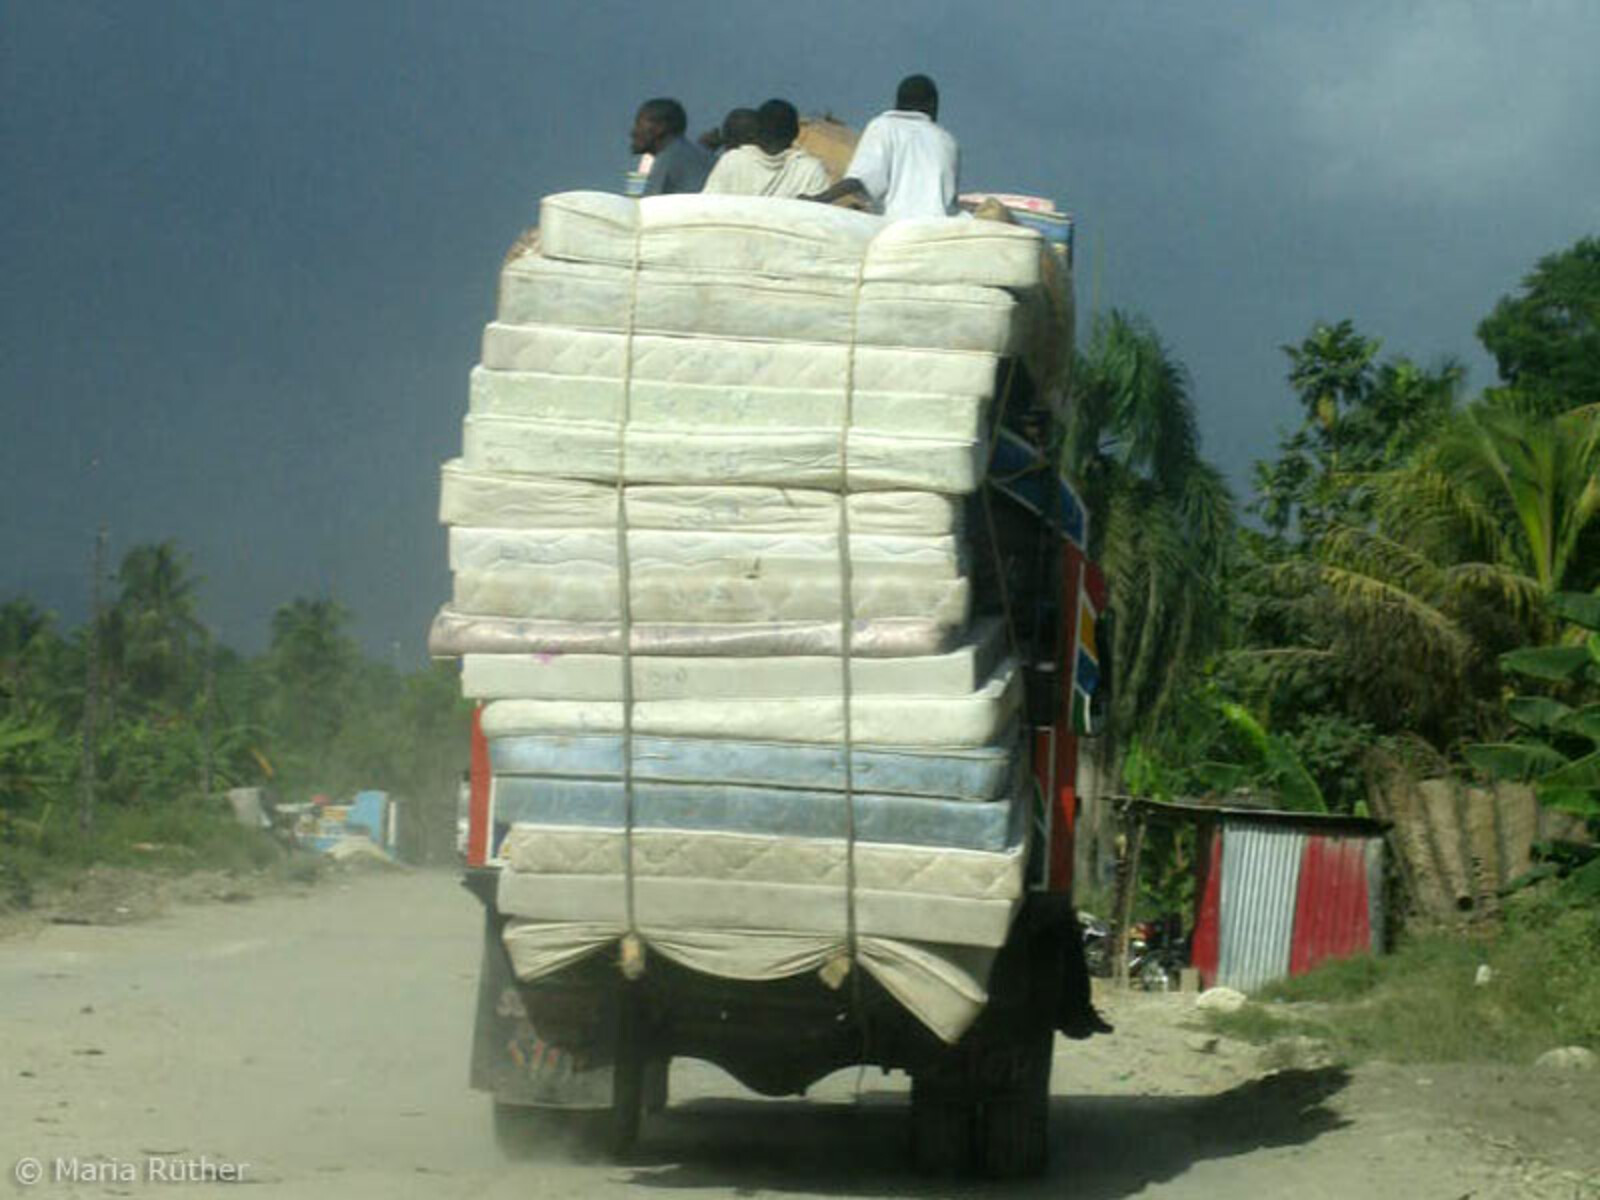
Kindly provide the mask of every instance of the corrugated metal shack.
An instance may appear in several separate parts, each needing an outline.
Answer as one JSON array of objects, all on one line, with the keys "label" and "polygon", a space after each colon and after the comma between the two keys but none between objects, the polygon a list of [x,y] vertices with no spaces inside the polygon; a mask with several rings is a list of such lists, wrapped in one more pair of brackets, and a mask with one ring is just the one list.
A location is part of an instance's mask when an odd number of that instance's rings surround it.
[{"label": "corrugated metal shack", "polygon": [[1278,979],[1303,973],[1326,960],[1364,952],[1381,953],[1385,943],[1385,824],[1368,818],[1240,807],[1218,807],[1133,800],[1128,814],[1137,822],[1160,821],[1194,825],[1197,831],[1197,910],[1192,916],[1191,957],[1203,987],[1225,986],[1248,992]]}]

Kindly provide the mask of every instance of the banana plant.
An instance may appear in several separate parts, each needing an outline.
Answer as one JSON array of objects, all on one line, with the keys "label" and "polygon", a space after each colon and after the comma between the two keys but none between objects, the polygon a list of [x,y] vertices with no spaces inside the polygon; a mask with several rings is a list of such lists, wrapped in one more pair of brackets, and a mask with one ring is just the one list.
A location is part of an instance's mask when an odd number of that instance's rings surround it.
[{"label": "banana plant", "polygon": [[1593,827],[1600,828],[1600,594],[1561,592],[1550,597],[1551,612],[1571,625],[1572,636],[1557,644],[1528,647],[1501,655],[1501,669],[1545,684],[1543,693],[1517,695],[1508,701],[1507,710],[1518,731],[1510,742],[1472,744],[1464,751],[1471,765],[1492,777],[1532,782],[1538,800],[1547,807],[1582,817]]}]

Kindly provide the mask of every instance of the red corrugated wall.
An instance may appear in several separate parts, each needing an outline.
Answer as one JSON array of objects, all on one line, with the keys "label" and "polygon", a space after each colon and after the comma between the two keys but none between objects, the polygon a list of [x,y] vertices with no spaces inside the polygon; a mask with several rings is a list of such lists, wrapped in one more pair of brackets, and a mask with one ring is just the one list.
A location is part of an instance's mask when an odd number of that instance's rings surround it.
[{"label": "red corrugated wall", "polygon": [[1364,837],[1309,836],[1300,869],[1289,969],[1291,975],[1300,975],[1327,959],[1346,957],[1367,951],[1372,947],[1371,905]]},{"label": "red corrugated wall", "polygon": [[1214,986],[1219,960],[1221,865],[1222,838],[1220,828],[1213,827],[1209,851],[1204,857],[1208,865],[1201,886],[1200,901],[1192,944],[1192,964],[1199,972],[1202,989]]}]

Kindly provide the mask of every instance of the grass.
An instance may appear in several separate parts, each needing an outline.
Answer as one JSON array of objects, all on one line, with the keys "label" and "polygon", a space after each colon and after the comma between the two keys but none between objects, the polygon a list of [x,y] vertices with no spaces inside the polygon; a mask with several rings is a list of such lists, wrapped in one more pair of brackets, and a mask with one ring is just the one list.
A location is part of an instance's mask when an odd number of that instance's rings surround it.
[{"label": "grass", "polygon": [[36,891],[62,886],[97,865],[133,868],[166,874],[181,874],[200,869],[240,875],[266,870],[293,875],[304,868],[266,833],[240,825],[225,808],[192,800],[175,800],[157,805],[103,806],[96,814],[92,830],[85,835],[77,829],[76,812],[48,811],[0,841],[0,909],[28,909]]},{"label": "grass", "polygon": [[[1392,954],[1379,958],[1367,956],[1324,965],[1309,974],[1266,987],[1238,1013],[1208,1015],[1209,1027],[1226,1036],[1263,1044],[1299,1034],[1325,1039],[1334,1054],[1345,1061],[1379,1058],[1397,1062],[1492,1061],[1528,1062],[1542,1052],[1562,1045],[1583,1045],[1600,1051],[1600,907],[1571,879],[1512,899],[1502,925],[1484,936],[1432,934],[1405,939]],[[1478,985],[1479,967],[1489,967],[1489,981]]]}]

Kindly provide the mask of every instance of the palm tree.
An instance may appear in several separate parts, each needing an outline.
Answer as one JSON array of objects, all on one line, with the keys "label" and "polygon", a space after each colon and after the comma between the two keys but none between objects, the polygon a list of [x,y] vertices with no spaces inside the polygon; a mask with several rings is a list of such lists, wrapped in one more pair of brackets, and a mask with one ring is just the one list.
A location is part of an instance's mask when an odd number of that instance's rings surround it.
[{"label": "palm tree", "polygon": [[270,672],[273,694],[273,726],[282,740],[280,751],[306,771],[315,773],[328,767],[328,753],[343,725],[343,711],[357,652],[344,631],[350,613],[331,598],[298,598],[275,611],[271,623]]},{"label": "palm tree", "polygon": [[1188,377],[1145,320],[1114,310],[1095,323],[1087,352],[1077,364],[1064,448],[1066,472],[1081,486],[1091,517],[1091,553],[1108,576],[1112,625],[1108,762],[1116,762],[1119,743],[1133,736],[1148,737],[1159,728],[1186,676],[1223,642],[1221,586],[1233,529],[1233,501],[1220,472],[1202,459]]},{"label": "palm tree", "polygon": [[129,685],[137,699],[157,703],[177,702],[195,667],[197,644],[205,635],[195,611],[197,586],[188,555],[180,552],[172,540],[162,542],[135,546],[124,556],[118,571],[120,594],[107,623],[108,657]]},{"label": "palm tree", "polygon": [[1512,393],[1500,393],[1457,414],[1405,464],[1372,477],[1375,517],[1370,525],[1335,523],[1317,540],[1313,556],[1281,562],[1276,569],[1283,609],[1299,635],[1261,655],[1281,668],[1278,681],[1311,675],[1333,690],[1343,708],[1393,729],[1419,732],[1442,748],[1465,736],[1484,736],[1484,725],[1498,719],[1501,681],[1495,661],[1498,653],[1554,635],[1545,603],[1557,591],[1588,590],[1600,582],[1600,565],[1584,550],[1600,523],[1600,408],[1577,409],[1553,418],[1516,403]]}]

